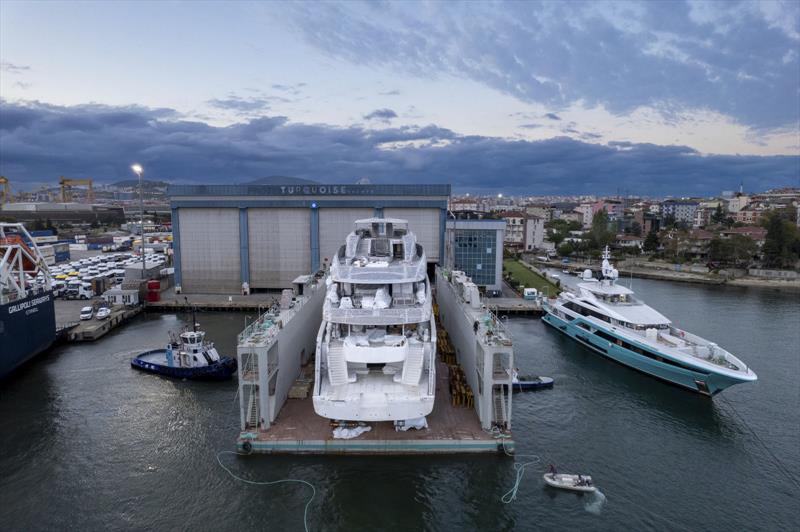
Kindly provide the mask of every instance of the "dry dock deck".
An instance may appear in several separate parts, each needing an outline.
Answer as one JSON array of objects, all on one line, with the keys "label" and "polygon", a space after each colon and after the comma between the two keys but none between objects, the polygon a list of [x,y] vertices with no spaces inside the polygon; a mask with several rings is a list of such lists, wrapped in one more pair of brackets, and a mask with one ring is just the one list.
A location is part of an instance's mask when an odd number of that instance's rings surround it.
[{"label": "dry dock deck", "polygon": [[[318,416],[314,411],[311,393],[307,399],[287,399],[274,424],[267,431],[243,432],[236,445],[243,450],[245,442],[249,442],[253,453],[290,454],[448,454],[471,453],[504,453],[503,442],[481,429],[477,414],[473,408],[452,406],[450,398],[447,366],[440,360],[437,364],[437,387],[434,408],[431,414],[427,417],[428,429],[396,432],[392,422],[377,422],[369,423],[373,430],[351,440],[334,439],[328,419]],[[505,438],[505,451],[513,453],[514,443],[511,438]]]}]

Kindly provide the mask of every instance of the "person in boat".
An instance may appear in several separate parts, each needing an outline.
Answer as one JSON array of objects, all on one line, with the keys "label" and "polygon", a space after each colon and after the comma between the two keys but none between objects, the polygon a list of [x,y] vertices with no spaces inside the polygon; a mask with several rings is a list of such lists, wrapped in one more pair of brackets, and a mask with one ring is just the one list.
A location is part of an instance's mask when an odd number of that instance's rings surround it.
[{"label": "person in boat", "polygon": [[577,483],[578,486],[582,486],[586,483],[585,482],[583,479],[581,474],[578,474],[578,478]]},{"label": "person in boat", "polygon": [[554,478],[557,473],[555,466],[552,464],[550,464],[549,467],[549,472],[551,476],[552,477]]},{"label": "person in boat", "polygon": [[518,368],[513,368],[512,371],[512,383],[519,383],[519,373]]}]

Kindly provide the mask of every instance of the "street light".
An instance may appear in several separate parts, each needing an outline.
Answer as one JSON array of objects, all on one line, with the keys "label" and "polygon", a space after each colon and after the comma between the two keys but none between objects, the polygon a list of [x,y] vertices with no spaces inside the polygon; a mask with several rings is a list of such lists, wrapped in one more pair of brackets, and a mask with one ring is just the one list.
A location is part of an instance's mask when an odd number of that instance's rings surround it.
[{"label": "street light", "polygon": [[141,243],[142,265],[142,279],[144,280],[146,276],[145,273],[145,238],[143,214],[143,169],[141,165],[137,163],[131,165],[131,169],[138,177],[139,181],[140,203],[140,229]]}]

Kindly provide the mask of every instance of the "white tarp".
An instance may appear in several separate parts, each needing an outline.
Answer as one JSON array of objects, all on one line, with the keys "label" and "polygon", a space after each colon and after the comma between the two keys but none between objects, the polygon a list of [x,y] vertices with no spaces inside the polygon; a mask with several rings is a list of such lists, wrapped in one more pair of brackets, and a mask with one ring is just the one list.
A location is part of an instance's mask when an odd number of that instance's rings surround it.
[{"label": "white tarp", "polygon": [[426,417],[422,417],[405,420],[402,425],[395,424],[395,431],[406,431],[410,429],[414,429],[419,430],[428,428]]},{"label": "white tarp", "polygon": [[366,432],[370,432],[371,428],[370,426],[357,426],[352,428],[340,427],[333,429],[333,437],[336,439],[352,439],[357,437]]}]

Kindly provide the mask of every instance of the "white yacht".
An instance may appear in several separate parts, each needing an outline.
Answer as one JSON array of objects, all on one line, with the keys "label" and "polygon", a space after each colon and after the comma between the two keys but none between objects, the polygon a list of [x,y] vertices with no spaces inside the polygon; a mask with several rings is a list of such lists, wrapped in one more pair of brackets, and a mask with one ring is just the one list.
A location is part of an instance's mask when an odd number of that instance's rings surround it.
[{"label": "white yacht", "polygon": [[632,290],[616,284],[619,272],[609,263],[610,255],[608,248],[603,253],[602,278],[594,279],[590,270],[585,270],[576,294],[565,290],[559,297],[546,301],[544,321],[594,351],[642,372],[706,395],[713,395],[737,383],[757,381],[757,375],[740,360],[714,343],[674,326],[669,319],[636,298]]},{"label": "white yacht", "polygon": [[394,421],[415,419],[428,415],[434,407],[436,334],[426,256],[414,233],[409,231],[407,220],[387,218],[369,218],[355,221],[355,231],[350,233],[332,261],[326,282],[327,290],[323,306],[322,321],[317,338],[316,377],[313,401],[316,413],[330,419],[346,421]]}]

